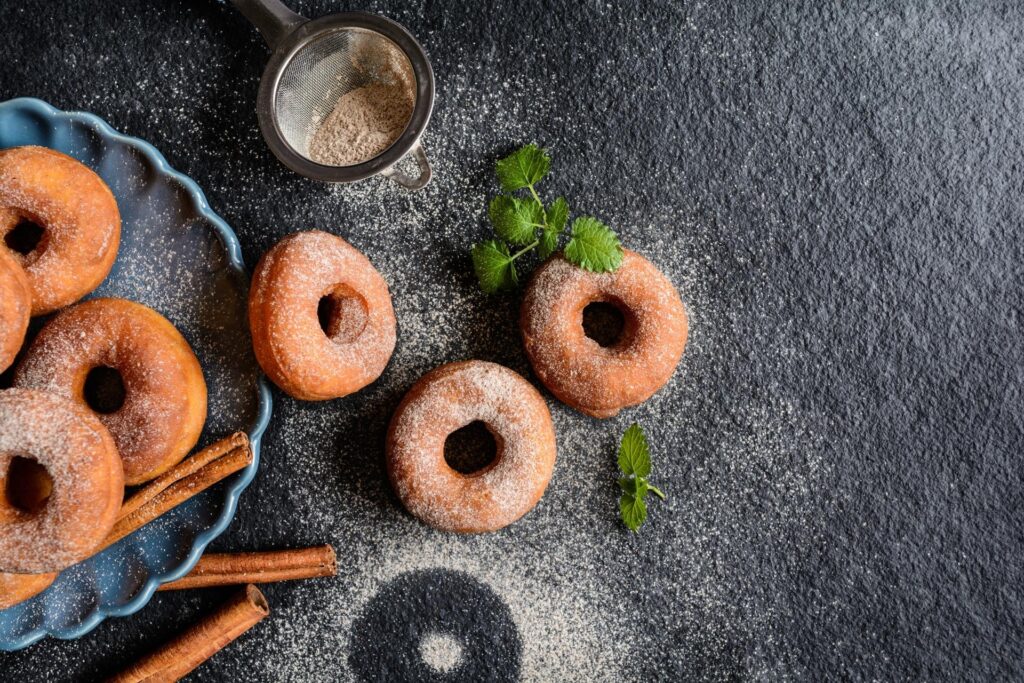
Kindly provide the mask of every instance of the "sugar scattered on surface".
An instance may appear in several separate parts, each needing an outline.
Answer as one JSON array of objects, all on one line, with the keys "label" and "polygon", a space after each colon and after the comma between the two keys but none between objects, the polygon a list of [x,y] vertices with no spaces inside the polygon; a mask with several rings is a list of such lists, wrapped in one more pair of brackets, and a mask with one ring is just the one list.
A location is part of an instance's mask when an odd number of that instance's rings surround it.
[{"label": "sugar scattered on surface", "polygon": [[[275,615],[197,672],[197,680],[216,680],[242,670],[260,681],[351,680],[346,655],[354,615],[389,579],[417,568],[445,567],[467,571],[507,600],[524,641],[524,681],[599,680],[632,676],[728,679],[739,669],[751,677],[780,678],[790,669],[776,632],[790,615],[774,589],[800,572],[804,550],[825,541],[812,501],[827,494],[832,464],[819,456],[823,417],[766,379],[804,369],[806,361],[792,345],[796,331],[779,323],[775,313],[785,298],[770,268],[785,231],[769,216],[756,241],[735,220],[700,189],[677,191],[684,162],[624,149],[616,166],[598,166],[606,142],[579,122],[580,111],[599,102],[600,116],[622,116],[613,98],[584,98],[560,75],[553,81],[507,69],[496,79],[495,43],[450,42],[455,31],[423,19],[424,9],[374,1],[368,6],[411,25],[434,59],[439,76],[436,110],[424,140],[435,178],[425,190],[409,195],[381,177],[350,186],[317,186],[282,171],[264,147],[251,110],[261,65],[239,59],[230,7],[182,24],[182,40],[197,34],[204,61],[166,62],[158,75],[130,81],[142,93],[159,90],[165,105],[138,111],[126,104],[119,84],[76,91],[75,108],[92,109],[129,133],[147,136],[203,187],[212,204],[242,236],[249,264],[289,231],[314,228],[331,229],[368,255],[390,285],[400,329],[395,354],[380,380],[355,396],[327,404],[300,404],[278,394],[259,474],[219,547],[242,549],[333,542],[342,561],[340,578],[270,588]],[[688,308],[691,335],[681,365],[664,390],[644,404],[602,423],[583,417],[547,396],[558,436],[559,457],[550,487],[536,509],[501,533],[466,538],[434,532],[402,512],[383,470],[383,436],[391,410],[417,377],[444,362],[477,357],[502,363],[532,379],[516,329],[517,297],[484,297],[474,284],[465,248],[488,235],[485,199],[497,192],[492,161],[528,140],[550,146],[554,164],[543,191],[568,196],[573,212],[593,213],[618,230],[626,244],[653,261],[677,287]],[[645,426],[654,448],[654,482],[668,493],[639,535],[628,535],[617,520],[614,454],[618,435],[634,420]],[[173,596],[126,622],[106,624],[79,650],[65,643],[42,644],[25,665],[60,673],[121,651],[123,639],[151,621],[160,627],[188,596]],[[729,65],[744,43],[723,47],[713,26],[687,25],[700,53]],[[136,268],[135,284],[150,291],[145,269],[161,274],[168,267],[153,260]],[[650,38],[651,59],[661,64],[667,38],[660,34]],[[156,292],[172,310],[194,305]],[[596,65],[598,79],[620,73],[604,62]],[[669,143],[685,145],[685,130],[672,128]],[[764,202],[742,190],[735,202]],[[226,78],[246,63],[247,78]],[[295,515],[269,514],[278,503]],[[74,72],[73,51],[62,58]],[[174,272],[191,277],[183,262]]]},{"label": "sugar scattered on surface", "polygon": [[449,634],[432,632],[424,636],[420,644],[420,656],[431,669],[439,673],[447,673],[457,668],[463,660],[463,652],[462,647],[458,640]]},{"label": "sugar scattered on surface", "polygon": [[[251,531],[266,502],[281,497],[304,510],[300,518],[274,520],[271,543],[332,542],[348,557],[338,581],[296,586],[274,620],[245,643],[231,665],[250,668],[258,680],[349,680],[346,649],[352,621],[366,602],[393,577],[420,568],[443,567],[465,571],[484,581],[508,601],[524,639],[524,681],[579,681],[685,672],[696,678],[727,677],[739,656],[751,673],[785,670],[771,639],[787,615],[771,587],[795,568],[751,560],[782,547],[818,542],[818,521],[807,516],[831,469],[817,454],[821,418],[784,395],[774,395],[737,361],[752,344],[760,350],[750,363],[780,372],[793,361],[776,343],[778,330],[763,327],[782,294],[770,286],[766,244],[735,252],[727,245],[731,227],[683,205],[604,202],[609,179],[583,170],[550,130],[574,124],[545,84],[517,75],[496,86],[483,64],[451,63],[425,143],[435,174],[426,190],[409,195],[380,177],[355,185],[305,188],[315,203],[264,217],[269,203],[239,193],[226,176],[209,179],[227,212],[263,250],[292,230],[314,227],[335,231],[367,255],[389,283],[400,330],[395,353],[380,380],[356,395],[330,405],[300,404],[278,396],[262,474],[242,500],[237,530],[225,542],[243,548],[268,542],[267,527]],[[465,539],[429,530],[404,512],[389,488],[383,466],[383,435],[393,407],[419,376],[445,362],[474,358],[496,361],[533,379],[517,330],[518,298],[482,296],[474,282],[465,249],[488,234],[485,199],[497,192],[491,164],[514,144],[531,140],[551,145],[555,165],[545,186],[617,228],[626,244],[653,261],[677,288],[687,306],[691,332],[687,352],[668,386],[649,401],[610,420],[595,422],[547,397],[558,437],[558,461],[547,494],[526,517],[499,533]],[[651,518],[640,535],[630,536],[618,522],[614,459],[618,435],[634,420],[644,425],[654,446],[655,482],[670,494],[666,504],[652,503]],[[265,169],[256,184],[280,177]],[[731,395],[717,393],[726,376]]]},{"label": "sugar scattered on surface", "polygon": [[[277,611],[281,616],[256,636],[256,648],[269,648],[272,655],[255,662],[254,675],[259,679],[318,681],[353,680],[344,655],[352,638],[360,636],[351,629],[362,609],[384,584],[410,571],[440,567],[465,571],[488,586],[507,604],[523,642],[522,677],[524,681],[618,681],[615,673],[628,654],[621,644],[606,638],[612,625],[590,605],[565,569],[570,566],[560,552],[551,562],[541,567],[519,564],[526,549],[514,553],[510,548],[496,549],[482,537],[434,536],[419,529],[406,538],[383,539],[383,544],[351,556],[335,582],[298,586],[291,602]],[[304,615],[314,608],[321,625],[318,638],[310,638]],[[310,661],[321,665],[311,670]],[[275,653],[282,651],[289,653],[283,657]]]}]

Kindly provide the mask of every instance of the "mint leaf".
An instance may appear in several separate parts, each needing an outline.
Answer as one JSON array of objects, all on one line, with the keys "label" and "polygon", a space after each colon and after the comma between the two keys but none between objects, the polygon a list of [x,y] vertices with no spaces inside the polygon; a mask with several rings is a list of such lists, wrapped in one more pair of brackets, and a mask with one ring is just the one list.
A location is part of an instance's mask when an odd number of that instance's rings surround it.
[{"label": "mint leaf", "polygon": [[646,506],[642,497],[635,497],[624,493],[620,499],[620,510],[622,518],[625,524],[631,531],[636,532],[646,519],[647,515],[647,511]]},{"label": "mint leaf", "polygon": [[565,228],[568,218],[569,207],[564,197],[559,197],[546,209],[546,215],[548,228],[555,231],[560,232]]},{"label": "mint leaf", "polygon": [[539,256],[542,260],[547,258],[557,250],[560,235],[566,224],[568,217],[568,205],[564,197],[559,197],[545,210],[546,226],[540,238]]},{"label": "mint leaf", "polygon": [[634,423],[625,431],[620,444],[618,459],[618,466],[625,475],[633,475],[643,478],[649,476],[651,469],[651,463],[648,443],[646,437],[638,424]]},{"label": "mint leaf", "polygon": [[547,228],[541,233],[538,254],[542,260],[547,258],[557,250],[560,233],[561,232]]},{"label": "mint leaf", "polygon": [[502,238],[508,242],[519,245],[527,245],[535,239],[536,228],[542,226],[544,218],[541,207],[535,202],[531,200],[523,200],[505,195],[498,195],[491,200],[489,207],[489,216],[495,227],[495,232]]},{"label": "mint leaf", "polygon": [[618,482],[623,493],[620,499],[620,510],[623,521],[629,529],[635,532],[646,519],[647,511],[645,500],[649,492],[654,492],[660,499],[665,499],[665,494],[646,480],[651,470],[651,462],[648,442],[644,433],[638,424],[634,423],[624,433],[620,443],[618,458],[618,466],[625,476],[621,477]]},{"label": "mint leaf", "polygon": [[[534,186],[549,173],[551,161],[546,151],[531,142],[496,162],[495,170],[505,194],[492,198],[487,209],[497,238],[472,247],[472,257],[476,274],[482,289],[488,293],[514,288],[519,282],[514,260],[535,249],[542,261],[558,251],[569,220],[569,205],[564,197],[558,197],[546,207]],[[564,257],[573,264],[591,272],[607,272],[616,270],[622,263],[623,249],[615,232],[594,217],[581,217],[573,221],[570,238],[564,249]],[[529,189],[529,198],[522,191]]]},{"label": "mint leaf", "polygon": [[617,236],[612,230],[595,218],[591,217],[582,217],[575,220],[572,227],[572,237],[565,249],[565,255],[568,260],[586,270],[597,272],[610,272],[616,270],[621,264],[623,252]]},{"label": "mint leaf", "polygon": [[649,490],[653,490],[654,487],[649,486],[645,480],[641,478],[627,477],[619,478],[619,484],[624,493],[639,498],[644,498],[647,494]]},{"label": "mint leaf", "polygon": [[473,245],[471,252],[474,269],[481,287],[485,293],[492,294],[498,291],[511,289],[516,286],[518,279],[513,260],[505,243],[498,240],[491,240]]},{"label": "mint leaf", "polygon": [[536,145],[531,143],[514,152],[496,163],[496,173],[500,183],[505,191],[511,192],[534,185],[546,175],[550,167],[550,159],[545,151]]}]

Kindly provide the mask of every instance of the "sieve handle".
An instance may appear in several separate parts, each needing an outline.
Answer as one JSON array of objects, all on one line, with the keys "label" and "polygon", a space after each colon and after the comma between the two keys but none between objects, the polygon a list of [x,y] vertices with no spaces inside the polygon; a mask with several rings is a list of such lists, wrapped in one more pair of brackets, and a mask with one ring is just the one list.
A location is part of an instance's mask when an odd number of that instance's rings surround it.
[{"label": "sieve handle", "polygon": [[275,50],[282,40],[300,26],[308,21],[305,17],[295,13],[278,0],[231,0],[232,3],[259,31],[271,50]]},{"label": "sieve handle", "polygon": [[393,166],[381,172],[381,174],[389,178],[398,184],[410,190],[419,190],[426,186],[429,182],[432,176],[432,170],[426,155],[423,145],[418,141],[410,151],[410,155],[413,156],[419,167],[420,171],[419,175],[415,177],[408,175]]}]

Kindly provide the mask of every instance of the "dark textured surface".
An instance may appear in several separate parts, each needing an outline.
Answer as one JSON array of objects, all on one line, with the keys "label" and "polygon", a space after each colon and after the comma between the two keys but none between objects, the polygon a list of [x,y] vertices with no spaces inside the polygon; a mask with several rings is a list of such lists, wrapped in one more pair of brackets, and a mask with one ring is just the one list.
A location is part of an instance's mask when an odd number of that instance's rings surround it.
[{"label": "dark textured surface", "polygon": [[[367,253],[391,284],[401,331],[396,358],[378,384],[355,397],[312,406],[279,399],[260,474],[219,548],[250,549],[333,542],[343,559],[340,579],[266,588],[275,616],[199,670],[197,680],[347,680],[351,620],[397,573],[450,565],[494,587],[510,605],[523,645],[522,674],[529,679],[942,678],[1015,678],[1023,675],[1021,461],[1024,363],[1021,330],[1024,116],[1024,11],[1018,3],[740,3],[718,6],[676,3],[368,3],[295,3],[312,17],[338,9],[375,9],[404,22],[429,50],[438,80],[437,109],[425,142],[436,158],[436,182],[422,194],[405,194],[381,179],[341,191],[298,180],[276,164],[259,139],[252,107],[265,50],[231,8],[211,2],[54,4],[37,0],[0,5],[0,97],[38,96],[61,108],[92,110],[122,131],[148,139],[205,189],[212,205],[238,232],[250,264],[280,236],[300,228],[332,228]],[[493,188],[489,165],[512,146],[532,139],[551,147],[556,161],[548,188],[616,226],[629,246],[647,255],[673,279],[692,312],[692,335],[686,358],[671,385],[650,403],[609,422],[589,420],[551,402],[561,447],[555,478],[539,509],[502,534],[466,540],[441,538],[400,513],[383,477],[381,440],[389,412],[419,374],[444,361],[473,356],[501,362],[531,376],[514,332],[515,296],[493,301],[476,294],[463,250],[488,230],[480,209]],[[89,680],[122,665],[217,604],[213,593],[163,594],[133,618],[110,620],[76,643],[49,641],[0,659],[0,680]],[[638,537],[628,536],[616,522],[612,456],[616,437],[633,418],[646,425],[655,446],[655,481],[671,494]],[[611,655],[597,664],[589,647],[576,648],[577,622],[597,632]],[[581,651],[594,667],[533,666],[530,654],[545,648],[568,662]],[[391,560],[396,546],[430,562]]]},{"label": "dark textured surface", "polygon": [[466,574],[436,569],[408,573],[383,587],[363,609],[352,629],[349,662],[356,676],[362,680],[385,683],[394,680],[430,680],[435,674],[420,656],[419,647],[423,637],[440,629],[451,628],[451,634],[462,644],[464,655],[460,666],[444,672],[444,680],[473,680],[518,681],[521,642],[508,608],[498,596]]}]

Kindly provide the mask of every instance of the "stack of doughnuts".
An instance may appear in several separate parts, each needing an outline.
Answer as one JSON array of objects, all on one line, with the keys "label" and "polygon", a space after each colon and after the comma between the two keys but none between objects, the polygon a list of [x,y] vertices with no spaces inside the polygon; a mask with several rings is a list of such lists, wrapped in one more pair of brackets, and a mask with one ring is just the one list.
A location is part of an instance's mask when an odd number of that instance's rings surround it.
[{"label": "stack of doughnuts", "polygon": [[92,410],[101,423],[110,431],[122,459],[126,485],[137,485],[155,478],[182,460],[197,442],[206,417],[207,391],[199,363],[187,342],[168,320],[150,308],[124,299],[100,298],[84,302],[59,313],[41,330],[16,369],[14,386],[43,390],[65,398],[83,408],[90,408],[86,387],[91,371],[101,369],[116,371],[123,385],[123,403],[111,411],[101,406]]},{"label": "stack of doughnuts", "polygon": [[[45,590],[62,570],[92,555],[111,531],[122,504],[125,486],[152,480],[183,459],[197,442],[206,417],[207,391],[200,365],[188,343],[167,319],[142,304],[115,298],[100,298],[73,305],[99,285],[111,270],[119,248],[121,224],[117,204],[109,188],[92,170],[66,155],[42,147],[17,147],[0,153],[0,372],[14,366],[12,389],[0,390],[0,610],[15,605]],[[25,346],[29,317],[56,312],[31,342]]]}]

